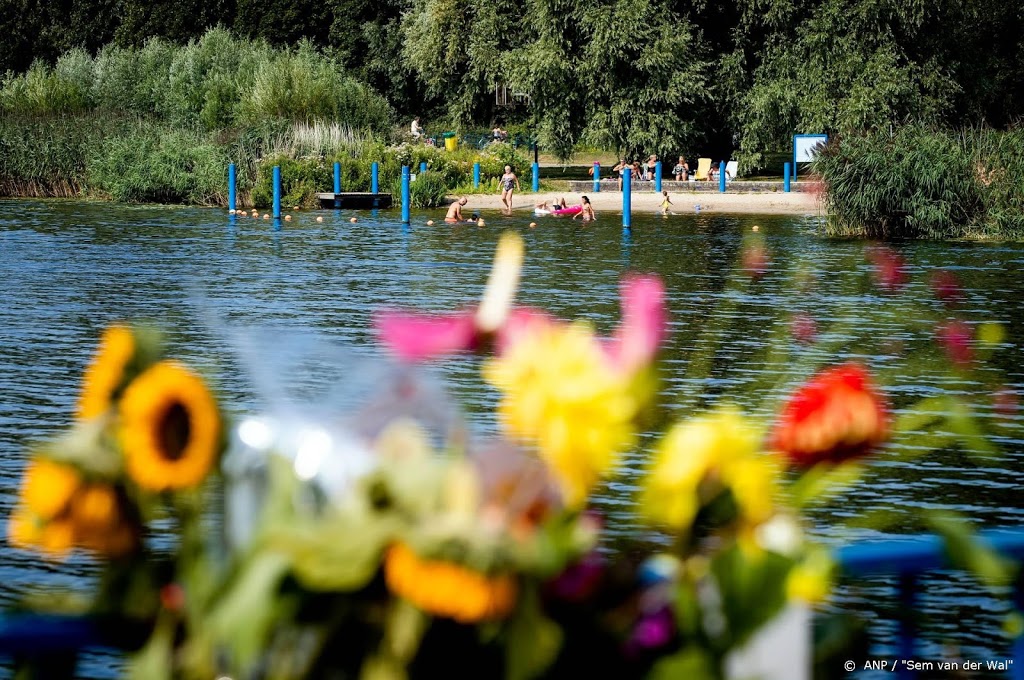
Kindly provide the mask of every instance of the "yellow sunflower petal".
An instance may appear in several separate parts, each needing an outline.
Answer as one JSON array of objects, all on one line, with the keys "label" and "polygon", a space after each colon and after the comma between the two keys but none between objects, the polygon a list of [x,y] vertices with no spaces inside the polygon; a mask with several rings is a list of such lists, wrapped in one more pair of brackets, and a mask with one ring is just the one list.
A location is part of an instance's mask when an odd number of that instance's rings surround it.
[{"label": "yellow sunflower petal", "polygon": [[172,362],[161,362],[151,367],[128,386],[121,401],[122,442],[129,474],[140,487],[154,491],[190,488],[202,482],[216,461],[220,443],[220,419],[215,400],[201,379],[183,367]]},{"label": "yellow sunflower petal", "polygon": [[79,475],[72,467],[41,458],[37,458],[30,463],[26,471],[21,492],[23,501],[27,509],[43,520],[51,520],[65,510],[81,483]]},{"label": "yellow sunflower petal", "polygon": [[135,340],[132,332],[128,327],[121,325],[113,325],[104,332],[100,345],[92,361],[84,373],[82,392],[79,399],[77,413],[79,421],[98,417],[108,411],[117,389],[123,381],[125,370],[135,353]]}]

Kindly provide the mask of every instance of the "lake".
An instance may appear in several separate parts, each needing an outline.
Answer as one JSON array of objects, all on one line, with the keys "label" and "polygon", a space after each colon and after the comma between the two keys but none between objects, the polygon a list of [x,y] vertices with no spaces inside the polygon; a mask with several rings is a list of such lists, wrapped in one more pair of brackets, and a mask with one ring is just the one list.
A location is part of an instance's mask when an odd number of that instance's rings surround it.
[{"label": "lake", "polygon": [[[974,518],[980,526],[1021,526],[1024,513],[1019,493],[1024,449],[1024,418],[1017,414],[997,417],[991,400],[996,389],[1024,393],[1024,351],[1018,342],[1024,323],[1024,243],[906,243],[893,246],[906,261],[907,284],[894,293],[874,285],[865,242],[822,238],[816,216],[635,215],[631,234],[623,234],[620,215],[604,214],[591,226],[553,218],[509,217],[486,213],[487,226],[425,226],[428,218],[440,221],[443,211],[414,212],[411,226],[402,228],[396,211],[358,214],[338,211],[303,212],[277,230],[267,221],[231,218],[220,210],[80,202],[0,200],[0,460],[0,516],[8,517],[29,445],[69,424],[81,373],[105,324],[118,319],[150,319],[166,328],[173,354],[213,376],[232,413],[265,406],[252,375],[275,371],[303,399],[328,390],[344,406],[346,373],[381,360],[370,326],[372,311],[386,305],[446,311],[472,302],[484,286],[497,237],[505,227],[523,231],[528,252],[519,302],[545,308],[563,318],[588,318],[605,333],[619,321],[618,281],[624,271],[657,272],[668,287],[672,334],[665,351],[663,397],[675,417],[727,398],[763,420],[770,419],[780,397],[819,366],[847,359],[864,360],[879,377],[897,410],[931,394],[955,393],[971,404],[1003,454],[975,457],[951,448],[925,458],[907,461],[913,442],[894,445],[878,457],[865,481],[813,515],[815,533],[832,543],[883,534],[875,528],[841,529],[839,524],[877,510],[890,510],[900,531],[920,530],[909,518],[917,508],[947,507]],[[940,574],[923,579],[926,635],[980,659],[1001,656],[1009,646],[997,636],[1006,607],[961,575]],[[0,545],[0,607],[35,585],[80,588],[92,567],[82,556],[58,566]],[[1000,322],[1007,335],[988,361],[971,372],[953,372],[934,339],[934,324],[956,317],[970,324]],[[621,475],[605,487],[594,505],[608,518],[611,549],[626,538],[658,541],[635,525],[632,500],[646,457],[642,449],[626,457]],[[462,358],[431,368],[462,405],[474,430],[492,430],[495,393],[480,382],[478,359]],[[843,585],[834,605],[871,614],[883,653],[895,603],[889,582],[874,580]],[[769,254],[760,279],[735,268],[755,224]],[[324,366],[301,358],[312,334],[343,345],[344,366]],[[963,286],[963,297],[952,312],[932,293],[929,278],[939,269],[951,271]],[[791,340],[788,330],[796,312],[816,319],[819,344],[808,347]],[[258,326],[261,352],[247,359],[227,350],[241,329]]]}]

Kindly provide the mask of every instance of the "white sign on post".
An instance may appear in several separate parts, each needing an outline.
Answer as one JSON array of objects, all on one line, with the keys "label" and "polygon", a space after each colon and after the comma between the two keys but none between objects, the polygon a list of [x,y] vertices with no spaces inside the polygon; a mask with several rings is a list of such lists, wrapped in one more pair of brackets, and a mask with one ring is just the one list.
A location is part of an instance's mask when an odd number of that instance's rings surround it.
[{"label": "white sign on post", "polygon": [[793,142],[793,176],[795,177],[797,173],[797,164],[811,162],[814,158],[819,148],[827,142],[828,138],[826,134],[800,134],[794,135]]}]

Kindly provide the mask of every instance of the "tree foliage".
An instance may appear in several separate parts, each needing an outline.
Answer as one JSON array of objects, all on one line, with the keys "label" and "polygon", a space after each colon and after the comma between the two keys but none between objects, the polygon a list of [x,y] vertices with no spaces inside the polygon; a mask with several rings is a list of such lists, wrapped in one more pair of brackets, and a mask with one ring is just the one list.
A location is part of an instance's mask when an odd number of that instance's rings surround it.
[{"label": "tree foliage", "polygon": [[[581,143],[615,147],[631,154],[712,151],[712,156],[738,152],[744,167],[760,164],[768,153],[789,150],[793,133],[822,132],[836,134],[915,121],[947,126],[983,123],[1005,128],[1024,113],[1024,18],[1018,0],[591,0],[201,0],[52,0],[0,0],[0,72],[26,73],[36,59],[69,74],[60,106],[78,108],[82,96],[103,99],[114,85],[104,74],[100,91],[84,94],[73,89],[90,55],[98,72],[119,55],[132,54],[139,60],[137,75],[116,86],[143,112],[163,95],[138,91],[172,45],[187,45],[215,26],[268,46],[323,50],[332,67],[379,91],[401,115],[421,115],[441,126],[489,125],[499,118],[530,128],[547,148],[564,155]],[[204,97],[188,102],[189,115],[209,125],[235,114],[222,108],[230,81],[222,74],[234,67],[228,37],[196,46],[176,64],[172,93],[177,98]],[[496,110],[493,93],[500,84],[529,95],[530,106]],[[27,97],[37,93],[54,72],[37,65],[24,85]],[[307,68],[300,56],[293,64],[274,63],[282,79],[301,86],[301,76],[286,67]]]}]

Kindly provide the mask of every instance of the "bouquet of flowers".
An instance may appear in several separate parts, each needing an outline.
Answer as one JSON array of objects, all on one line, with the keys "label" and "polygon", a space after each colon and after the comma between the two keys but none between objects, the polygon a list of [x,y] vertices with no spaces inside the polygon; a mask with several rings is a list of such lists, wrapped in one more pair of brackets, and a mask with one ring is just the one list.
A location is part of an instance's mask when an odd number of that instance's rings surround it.
[{"label": "bouquet of flowers", "polygon": [[[480,302],[445,315],[386,310],[375,318],[379,337],[398,362],[381,370],[353,412],[318,415],[297,408],[239,417],[231,425],[207,380],[168,356],[159,331],[123,323],[108,328],[87,371],[73,426],[62,436],[34,449],[7,530],[10,544],[59,560],[73,550],[90,551],[103,565],[94,596],[59,606],[91,618],[106,641],[127,651],[127,674],[148,678],[267,678],[574,677],[578,672],[617,677],[720,678],[740,673],[740,650],[792,603],[816,603],[828,595],[835,570],[828,550],[808,538],[802,514],[807,506],[856,481],[864,459],[896,433],[934,425],[932,410],[908,408],[898,420],[865,365],[850,362],[822,368],[784,398],[773,422],[764,425],[726,402],[671,423],[659,407],[658,351],[668,332],[665,292],[658,277],[633,275],[622,280],[622,323],[606,338],[585,321],[568,322],[514,302],[524,255],[521,237],[505,234]],[[645,432],[658,432],[638,497],[639,516],[671,540],[626,554],[602,549],[602,519],[588,509],[588,501]],[[500,436],[471,436],[447,395],[416,364],[472,351],[483,355],[482,376],[496,391]],[[750,277],[763,275],[766,254],[754,243],[743,260]],[[960,428],[966,438],[985,440],[966,414]],[[793,329],[798,338],[814,333],[804,318]]]}]

